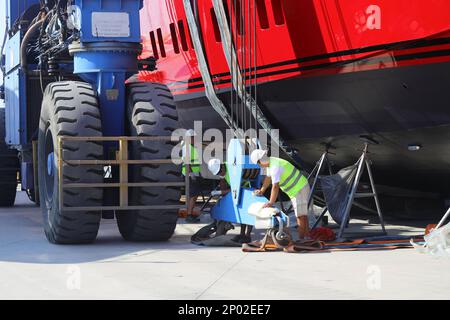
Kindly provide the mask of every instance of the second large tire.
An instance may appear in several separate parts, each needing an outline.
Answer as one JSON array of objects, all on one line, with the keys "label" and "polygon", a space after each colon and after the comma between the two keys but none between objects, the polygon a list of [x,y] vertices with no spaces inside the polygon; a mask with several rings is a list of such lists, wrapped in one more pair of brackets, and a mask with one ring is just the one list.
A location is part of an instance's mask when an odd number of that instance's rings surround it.
[{"label": "second large tire", "polygon": [[[98,211],[61,211],[59,207],[59,184],[57,172],[57,160],[59,156],[57,150],[57,136],[86,136],[97,137],[102,135],[102,128],[100,111],[96,94],[91,85],[84,82],[66,81],[49,84],[45,91],[42,105],[39,131],[38,152],[39,193],[45,233],[47,238],[51,243],[64,244],[71,244],[90,243],[97,237],[101,215]],[[80,142],[65,141],[62,148],[65,160],[99,160],[103,158],[103,147],[101,142],[84,141]],[[86,189],[64,189],[64,207],[95,207],[101,205],[103,201],[103,190],[98,188],[90,188]],[[103,168],[98,166],[64,165],[64,183],[103,183]]]},{"label": "second large tire", "polygon": [[0,186],[1,190],[0,195],[0,207],[9,207],[13,206],[15,201],[17,189],[17,175],[19,168],[19,162],[18,155],[17,151],[8,148],[5,141],[5,108],[0,108]]},{"label": "second large tire", "polygon": [[[131,136],[170,136],[178,127],[178,117],[176,107],[169,89],[162,84],[148,83],[133,83],[128,86],[128,108],[129,132]],[[124,239],[131,241],[166,241],[173,235],[176,225],[178,215],[177,210],[167,209],[163,210],[141,210],[119,213],[117,217],[118,227]],[[130,193],[130,200],[132,205],[175,205],[180,203],[181,191],[179,187],[143,187],[141,188],[131,188]],[[157,165],[136,166],[130,167],[130,181],[135,182],[181,182],[181,167],[171,164]],[[174,144],[170,142],[158,142],[140,141],[131,143],[130,148],[131,158],[137,160],[170,159]]]}]

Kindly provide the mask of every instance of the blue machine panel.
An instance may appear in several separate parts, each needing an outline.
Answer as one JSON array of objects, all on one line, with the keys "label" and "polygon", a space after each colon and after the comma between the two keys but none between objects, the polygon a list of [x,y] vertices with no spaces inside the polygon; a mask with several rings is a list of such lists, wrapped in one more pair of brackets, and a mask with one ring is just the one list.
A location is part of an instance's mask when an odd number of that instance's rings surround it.
[{"label": "blue machine panel", "polygon": [[21,38],[21,34],[22,33],[18,32],[12,38],[8,40],[4,54],[5,54],[5,69],[6,73],[8,73],[13,69],[19,66],[20,62],[20,54]]},{"label": "blue machine panel", "polygon": [[233,201],[231,192],[222,198],[212,209],[212,217],[217,220],[249,225],[255,226],[256,217],[248,214],[249,206],[253,203],[259,202],[266,203],[267,199],[263,197],[258,197],[253,195],[253,191],[256,189],[242,189],[241,199],[241,203],[236,206],[232,205]]},{"label": "blue machine panel", "polygon": [[6,136],[6,142],[11,145],[17,145],[26,144],[26,89],[24,76],[20,69],[20,54],[21,32],[18,32],[7,42],[5,52],[5,61],[6,75],[4,79],[5,81],[5,92]]},{"label": "blue machine panel", "polygon": [[6,142],[10,145],[17,145],[26,144],[26,104],[25,81],[22,72],[17,68],[6,75],[5,80],[5,92],[6,136]]},{"label": "blue machine panel", "polygon": [[[9,17],[8,24],[8,25],[9,30],[14,23],[21,15],[24,11],[32,5],[37,4],[39,4],[39,0],[4,0],[1,2],[5,1],[6,3],[6,8],[7,16]],[[2,10],[5,9],[5,4],[2,4],[1,7]]]},{"label": "blue machine panel", "polygon": [[[212,208],[211,215],[215,220],[256,226],[256,217],[249,214],[249,208],[251,204],[258,203],[267,203],[268,199],[262,196],[257,196],[252,193],[261,186],[262,177],[260,173],[251,181],[251,188],[243,188],[243,175],[245,170],[259,170],[259,166],[251,163],[249,155],[245,151],[245,146],[242,140],[232,138],[227,149],[227,169],[229,170],[231,191],[218,201],[216,205]],[[272,219],[272,226],[277,226],[277,220],[274,216]],[[282,213],[282,220],[287,224],[287,216]],[[258,141],[258,146],[260,146]]]},{"label": "blue machine panel", "polygon": [[76,0],[75,5],[79,8],[78,15],[81,15],[81,42],[115,41],[130,42],[135,42],[139,43],[141,41],[139,12],[143,5],[142,0],[116,0],[112,1],[98,0]]}]

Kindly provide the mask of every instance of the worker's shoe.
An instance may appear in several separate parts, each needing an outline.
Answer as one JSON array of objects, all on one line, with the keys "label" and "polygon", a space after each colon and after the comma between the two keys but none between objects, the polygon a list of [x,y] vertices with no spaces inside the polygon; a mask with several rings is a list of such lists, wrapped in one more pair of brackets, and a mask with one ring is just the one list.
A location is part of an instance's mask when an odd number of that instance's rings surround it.
[{"label": "worker's shoe", "polygon": [[188,215],[185,220],[186,222],[191,223],[199,223],[200,221],[200,216],[198,216]]},{"label": "worker's shoe", "polygon": [[188,209],[179,209],[178,213],[178,217],[181,218],[187,218],[188,215],[187,210]]},{"label": "worker's shoe", "polygon": [[234,242],[242,244],[246,243],[250,243],[252,240],[250,236],[242,235],[238,235],[232,238],[233,243]]},{"label": "worker's shoe", "polygon": [[305,236],[307,237],[297,239],[296,242],[299,243],[308,243],[312,241],[314,241],[314,239],[308,236]]}]

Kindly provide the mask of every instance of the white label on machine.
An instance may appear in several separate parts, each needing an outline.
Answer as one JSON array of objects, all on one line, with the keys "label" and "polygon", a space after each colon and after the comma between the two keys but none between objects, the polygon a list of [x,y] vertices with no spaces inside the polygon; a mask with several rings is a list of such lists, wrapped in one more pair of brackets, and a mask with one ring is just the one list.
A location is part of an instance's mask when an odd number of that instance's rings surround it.
[{"label": "white label on machine", "polygon": [[92,33],[94,37],[114,37],[118,38],[125,37],[130,37],[130,19],[128,13],[116,12],[92,12]]}]

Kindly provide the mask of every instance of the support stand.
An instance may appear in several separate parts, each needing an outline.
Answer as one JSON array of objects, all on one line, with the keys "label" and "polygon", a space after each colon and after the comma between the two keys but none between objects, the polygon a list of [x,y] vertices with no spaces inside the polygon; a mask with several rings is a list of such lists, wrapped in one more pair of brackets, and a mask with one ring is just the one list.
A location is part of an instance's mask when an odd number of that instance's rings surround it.
[{"label": "support stand", "polygon": [[308,201],[308,207],[310,206],[314,197],[315,191],[316,191],[318,186],[318,182],[320,178],[320,175],[325,165],[327,165],[328,170],[330,175],[332,175],[333,174],[328,156],[330,153],[328,147],[325,151],[308,177],[308,181],[314,176],[313,184],[312,184],[310,193]]},{"label": "support stand", "polygon": [[449,208],[443,217],[438,224],[435,229],[437,229],[441,227],[443,225],[450,215],[450,208]]},{"label": "support stand", "polygon": [[[346,227],[348,227],[351,208],[355,206],[371,212],[376,213],[379,217],[383,234],[386,234],[385,226],[383,217],[372,173],[370,161],[367,156],[368,152],[368,143],[365,142],[363,153],[356,164],[358,168],[350,190],[346,200],[345,212],[342,220],[337,238],[341,240]],[[330,174],[332,174],[330,164],[328,158],[329,151],[327,149],[317,163],[309,178],[314,176],[314,180],[311,189],[308,205],[312,203],[315,194],[318,188],[318,182],[320,178],[320,174],[326,164],[328,166]],[[366,193],[356,193],[360,182],[360,180],[366,168],[369,178],[371,187],[371,191]],[[374,198],[376,206],[376,211],[370,209],[363,205],[356,202],[357,198]],[[328,210],[327,206],[325,206],[322,212],[311,229],[312,230],[316,228],[324,217]]]},{"label": "support stand", "polygon": [[[374,198],[378,216],[379,216],[382,232],[385,236],[386,233],[384,221],[380,205],[379,200],[374,181],[372,173],[370,161],[367,156],[368,152],[368,143],[365,143],[363,153],[356,164],[358,168],[356,175],[354,179],[352,187],[347,197],[347,204],[345,208],[345,212],[341,223],[339,232],[337,236],[338,239],[342,239],[342,236],[349,221],[351,208],[352,208],[355,199],[362,198]],[[371,187],[371,192],[365,193],[357,193],[358,185],[366,167],[369,178]]]},{"label": "support stand", "polygon": [[[318,188],[318,184],[320,177],[320,175],[324,168],[326,166],[330,175],[333,174],[330,162],[327,155],[331,154],[329,150],[330,146],[327,144],[326,149],[317,162],[315,166],[307,178],[308,182],[314,177],[313,183],[311,187],[310,194],[308,200],[308,208],[310,207],[313,201],[316,192]],[[280,195],[278,200],[282,208],[283,212],[290,213],[293,211],[292,203],[287,210],[285,210],[284,205],[282,201]],[[325,206],[324,211],[320,216],[320,219],[316,220],[313,228],[315,228],[327,211]]]},{"label": "support stand", "polygon": [[[329,161],[328,157],[330,153],[329,151],[329,147],[327,146],[325,151],[308,177],[308,182],[313,176],[314,178],[313,183],[311,189],[308,201],[308,209],[313,202],[316,191],[318,191],[318,184],[322,170],[324,169],[325,165],[328,169],[329,174],[331,175],[333,174],[330,161]],[[325,205],[322,212],[315,222],[311,230],[315,229],[322,220],[328,210],[327,206]]]}]

